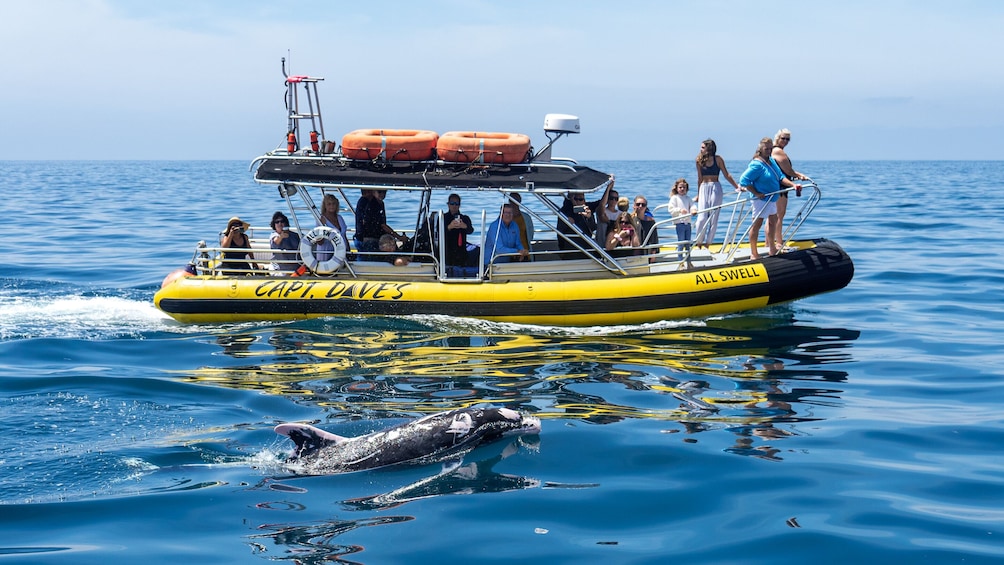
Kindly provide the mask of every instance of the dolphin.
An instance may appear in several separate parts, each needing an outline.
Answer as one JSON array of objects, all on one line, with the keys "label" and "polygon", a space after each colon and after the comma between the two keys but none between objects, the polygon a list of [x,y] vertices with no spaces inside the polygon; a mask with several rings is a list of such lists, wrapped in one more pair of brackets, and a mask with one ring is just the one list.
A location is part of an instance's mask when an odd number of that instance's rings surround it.
[{"label": "dolphin", "polygon": [[401,463],[421,463],[438,461],[462,455],[478,446],[509,435],[538,434],[541,428],[539,419],[507,408],[464,408],[430,415],[383,430],[357,437],[342,437],[307,424],[287,423],[276,426],[275,433],[289,437],[297,447],[288,461],[303,463],[309,470],[329,473],[349,472],[376,468]]}]

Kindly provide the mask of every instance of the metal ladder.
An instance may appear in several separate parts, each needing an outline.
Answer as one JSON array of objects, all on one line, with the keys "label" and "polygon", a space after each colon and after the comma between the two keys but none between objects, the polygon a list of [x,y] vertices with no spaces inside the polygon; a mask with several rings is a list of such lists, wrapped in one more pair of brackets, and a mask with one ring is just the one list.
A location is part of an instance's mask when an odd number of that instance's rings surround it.
[{"label": "metal ladder", "polygon": [[[314,154],[333,153],[335,148],[333,142],[327,141],[325,137],[317,88],[317,83],[324,78],[298,75],[291,76],[287,74],[285,64],[286,60],[282,57],[282,71],[285,77],[286,88],[285,101],[288,113],[287,154],[292,154],[302,149],[306,152],[309,144],[309,151]],[[310,120],[310,132],[304,132],[300,122],[304,120]],[[301,95],[305,100],[307,112],[301,111]],[[301,90],[296,86],[302,86],[302,96]]]}]

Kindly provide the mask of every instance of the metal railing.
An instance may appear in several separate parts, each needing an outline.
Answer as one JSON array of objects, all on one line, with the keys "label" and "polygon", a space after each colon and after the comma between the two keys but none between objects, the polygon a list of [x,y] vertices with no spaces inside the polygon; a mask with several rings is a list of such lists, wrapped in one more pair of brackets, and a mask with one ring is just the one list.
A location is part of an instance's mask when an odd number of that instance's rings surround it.
[{"label": "metal railing", "polygon": [[[571,224],[549,198],[538,194],[551,214],[537,212],[518,203],[522,212],[539,222],[529,257],[534,269],[515,269],[537,275],[600,272],[623,276],[628,274],[624,253],[634,257],[645,256],[654,270],[665,270],[667,264],[678,269],[689,269],[696,263],[729,263],[747,258],[739,252],[748,241],[755,221],[751,195],[741,191],[733,201],[713,207],[709,211],[729,210],[729,218],[721,240],[712,243],[708,251],[695,254],[695,242],[701,241],[709,226],[705,225],[702,233],[694,232],[689,240],[677,241],[675,224],[681,217],[670,217],[656,221],[640,246],[609,251],[595,239],[570,236],[553,228],[561,221]],[[199,274],[219,276],[289,276],[302,265],[296,250],[271,250],[268,238],[254,238],[255,232],[272,234],[268,228],[251,228],[248,232],[251,248],[224,248],[220,245],[210,247],[203,241],[199,242],[191,261]],[[433,238],[432,252],[415,252],[406,248],[391,252],[369,251],[361,254],[348,248],[346,266],[332,276],[357,277],[356,268],[364,274],[374,272],[374,266],[392,257],[403,256],[411,263],[428,267],[402,270],[420,276],[433,276],[443,282],[480,282],[492,280],[496,258],[518,256],[498,254],[494,257],[485,257],[488,209],[481,212],[477,268],[466,271],[460,276],[446,266],[445,237]],[[789,197],[788,205],[801,201],[801,206],[788,210],[781,235],[782,245],[787,247],[821,199],[821,193],[816,183],[811,180],[802,185],[803,199]],[[251,253],[254,259],[229,259],[237,263],[257,263],[257,268],[225,265],[224,253],[232,256]],[[557,242],[564,238],[574,249],[561,249]],[[443,221],[442,211],[431,214],[439,226]],[[668,208],[663,204],[653,208],[657,215]],[[637,269],[638,259],[629,261],[632,270]],[[293,258],[283,259],[275,254],[292,254]],[[775,194],[796,191],[792,188],[779,190]],[[568,259],[568,253],[576,253],[576,259]],[[309,201],[306,209],[316,211]],[[514,269],[501,269],[509,273]]]}]

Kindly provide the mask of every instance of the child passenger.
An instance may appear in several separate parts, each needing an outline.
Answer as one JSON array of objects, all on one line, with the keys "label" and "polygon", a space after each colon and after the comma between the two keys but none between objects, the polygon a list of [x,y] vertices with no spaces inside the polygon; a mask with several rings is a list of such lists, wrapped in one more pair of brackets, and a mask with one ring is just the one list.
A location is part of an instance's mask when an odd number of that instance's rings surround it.
[{"label": "child passenger", "polygon": [[[687,242],[677,246],[677,251],[689,250],[692,233],[691,216],[697,213],[697,208],[688,194],[689,186],[685,178],[679,178],[674,182],[668,207],[671,216],[676,229],[678,241]],[[681,252],[677,258],[682,260],[683,256]]]}]

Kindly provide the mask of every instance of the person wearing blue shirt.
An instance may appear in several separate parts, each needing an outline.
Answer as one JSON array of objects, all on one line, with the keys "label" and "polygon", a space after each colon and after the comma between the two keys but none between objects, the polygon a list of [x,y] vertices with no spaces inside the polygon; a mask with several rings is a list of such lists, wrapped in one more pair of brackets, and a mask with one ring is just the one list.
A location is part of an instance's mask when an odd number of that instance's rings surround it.
[{"label": "person wearing blue shirt", "polygon": [[273,260],[272,267],[274,271],[285,273],[296,271],[300,259],[299,252],[300,238],[298,234],[289,230],[289,220],[281,211],[275,211],[270,224],[274,231],[270,238],[270,247],[273,251]]},{"label": "person wearing blue shirt", "polygon": [[802,187],[786,178],[770,160],[773,144],[772,138],[764,137],[760,141],[753,158],[739,180],[739,185],[754,197],[753,206],[754,218],[749,237],[751,258],[755,260],[760,258],[757,242],[761,225],[763,225],[764,217],[768,218],[765,234],[770,256],[776,255],[778,251],[776,244],[777,215],[776,202],[780,187],[793,187],[797,189]]},{"label": "person wearing blue shirt", "polygon": [[[518,253],[522,261],[528,257],[528,251],[522,246],[519,227],[513,220],[514,212],[514,205],[509,202],[503,205],[500,217],[491,223],[486,233],[484,260],[486,265],[493,260],[495,255],[514,254]],[[505,256],[494,259],[496,263],[510,262],[513,257]]]}]

